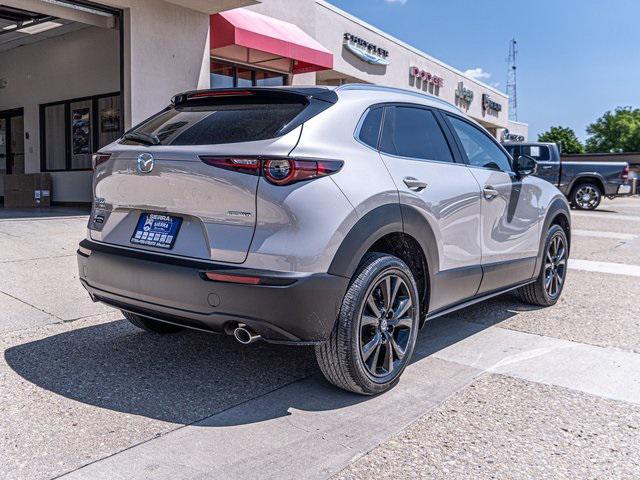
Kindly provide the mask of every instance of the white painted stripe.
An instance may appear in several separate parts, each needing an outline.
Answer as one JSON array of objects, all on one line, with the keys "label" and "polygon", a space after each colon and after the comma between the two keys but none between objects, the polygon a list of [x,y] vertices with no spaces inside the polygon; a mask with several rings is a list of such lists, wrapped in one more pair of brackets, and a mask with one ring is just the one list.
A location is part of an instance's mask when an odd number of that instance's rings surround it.
[{"label": "white painted stripe", "polygon": [[577,259],[570,259],[568,265],[570,269],[580,270],[594,272],[603,273],[624,275],[636,277],[640,277],[640,265],[631,265],[607,262],[594,261]]},{"label": "white painted stripe", "polygon": [[627,215],[619,214],[613,214],[605,212],[598,213],[594,212],[572,212],[571,215],[573,217],[582,217],[597,218],[603,220],[611,219],[616,220],[622,220],[629,221],[640,222],[640,216]]},{"label": "white painted stripe", "polygon": [[578,236],[598,238],[602,238],[622,240],[633,240],[639,237],[637,235],[622,233],[604,231],[588,230],[575,229],[571,231],[573,236]]}]

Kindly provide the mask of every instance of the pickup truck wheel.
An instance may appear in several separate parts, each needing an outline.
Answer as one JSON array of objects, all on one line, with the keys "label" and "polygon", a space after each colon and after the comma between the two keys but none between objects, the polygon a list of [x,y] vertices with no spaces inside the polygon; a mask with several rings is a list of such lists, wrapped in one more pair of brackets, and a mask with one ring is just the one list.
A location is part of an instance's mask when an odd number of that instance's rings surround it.
[{"label": "pickup truck wheel", "polygon": [[522,287],[518,291],[521,299],[525,302],[534,305],[547,307],[554,305],[559,299],[563,289],[566,277],[568,256],[568,243],[566,235],[563,229],[558,225],[552,225],[547,234],[544,250],[543,259],[539,275],[534,282]]},{"label": "pickup truck wheel", "polygon": [[419,322],[419,298],[416,283],[409,267],[397,257],[373,252],[365,256],[346,293],[334,328],[327,342],[315,347],[316,358],[321,370],[328,381],[341,388],[356,393],[368,395],[382,393],[395,385],[411,358],[416,340]]},{"label": "pickup truck wheel", "polygon": [[592,183],[581,183],[573,188],[571,195],[571,202],[574,207],[581,210],[593,210],[597,208],[601,201],[602,197],[602,193],[599,187]]},{"label": "pickup truck wheel", "polygon": [[159,334],[166,334],[179,332],[185,328],[182,327],[158,321],[125,311],[120,311],[126,319],[135,326],[148,332]]}]

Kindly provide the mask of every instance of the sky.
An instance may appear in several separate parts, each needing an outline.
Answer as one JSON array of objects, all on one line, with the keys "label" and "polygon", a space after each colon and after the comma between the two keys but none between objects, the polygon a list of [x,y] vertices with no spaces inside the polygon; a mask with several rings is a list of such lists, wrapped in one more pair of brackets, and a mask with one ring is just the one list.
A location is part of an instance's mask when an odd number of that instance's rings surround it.
[{"label": "sky", "polygon": [[474,72],[484,82],[505,91],[508,71],[506,60],[510,38],[518,41],[517,74],[518,120],[529,124],[529,140],[536,140],[539,133],[558,125],[572,128],[582,141],[587,137],[586,127],[606,111],[621,106],[640,107],[640,0],[389,0],[328,0],[333,4],[407,43],[460,70]]}]

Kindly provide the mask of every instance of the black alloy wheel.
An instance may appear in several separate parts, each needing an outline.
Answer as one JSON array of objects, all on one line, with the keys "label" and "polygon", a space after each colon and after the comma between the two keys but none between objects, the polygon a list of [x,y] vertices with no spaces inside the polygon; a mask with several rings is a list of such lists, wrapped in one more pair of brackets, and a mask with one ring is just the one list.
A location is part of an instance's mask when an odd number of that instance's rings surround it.
[{"label": "black alloy wheel", "polygon": [[403,360],[410,340],[413,326],[414,308],[408,286],[401,277],[393,273],[388,273],[377,280],[370,290],[362,312],[360,316],[360,355],[368,372],[373,376],[378,378],[385,377],[399,367]]}]

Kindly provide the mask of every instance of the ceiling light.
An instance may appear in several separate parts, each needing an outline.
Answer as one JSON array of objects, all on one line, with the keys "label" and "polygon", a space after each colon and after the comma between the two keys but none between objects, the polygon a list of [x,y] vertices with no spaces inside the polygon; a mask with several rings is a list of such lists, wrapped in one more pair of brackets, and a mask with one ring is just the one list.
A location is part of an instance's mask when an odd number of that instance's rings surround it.
[{"label": "ceiling light", "polygon": [[62,26],[63,24],[51,21],[41,23],[25,28],[20,29],[19,32],[29,34],[35,34],[39,33],[55,28]]}]

